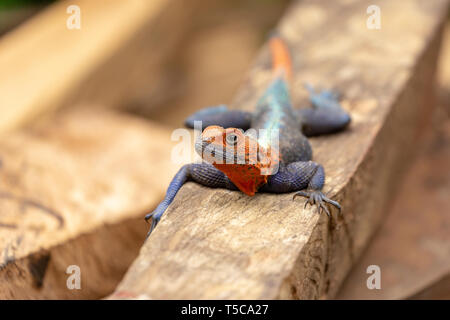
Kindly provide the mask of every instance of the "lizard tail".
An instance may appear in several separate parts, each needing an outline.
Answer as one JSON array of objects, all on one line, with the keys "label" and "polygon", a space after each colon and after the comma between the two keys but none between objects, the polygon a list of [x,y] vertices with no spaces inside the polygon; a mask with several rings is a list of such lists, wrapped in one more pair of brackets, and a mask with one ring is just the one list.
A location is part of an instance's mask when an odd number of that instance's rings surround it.
[{"label": "lizard tail", "polygon": [[280,76],[284,78],[288,82],[290,82],[292,78],[292,63],[289,51],[287,46],[281,38],[277,36],[272,36],[269,41],[269,44],[272,56],[273,66],[272,68],[274,76]]}]

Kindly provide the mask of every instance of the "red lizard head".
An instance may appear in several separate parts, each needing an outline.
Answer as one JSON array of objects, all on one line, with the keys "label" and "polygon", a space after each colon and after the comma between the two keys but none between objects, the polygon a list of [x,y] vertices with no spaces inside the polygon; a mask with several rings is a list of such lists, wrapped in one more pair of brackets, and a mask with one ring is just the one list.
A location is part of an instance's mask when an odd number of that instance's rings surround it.
[{"label": "red lizard head", "polygon": [[260,186],[266,183],[268,177],[267,173],[263,174],[261,170],[268,167],[279,160],[272,154],[260,146],[255,138],[245,134],[241,129],[233,128],[225,128],[218,126],[209,126],[203,132],[200,139],[196,144],[196,150],[204,160],[210,163],[225,174],[242,192],[250,196],[254,195]]}]

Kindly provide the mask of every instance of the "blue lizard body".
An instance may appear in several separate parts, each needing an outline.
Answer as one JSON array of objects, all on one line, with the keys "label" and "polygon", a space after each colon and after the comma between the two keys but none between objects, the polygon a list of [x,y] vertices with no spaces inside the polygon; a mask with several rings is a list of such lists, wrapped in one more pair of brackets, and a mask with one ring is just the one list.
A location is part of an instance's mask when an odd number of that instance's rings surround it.
[{"label": "blue lizard body", "polygon": [[[312,161],[312,149],[307,138],[309,136],[333,133],[344,129],[351,121],[350,116],[340,106],[337,94],[331,91],[314,92],[311,86],[306,87],[310,94],[311,108],[294,109],[291,104],[288,81],[283,73],[276,73],[272,82],[258,102],[254,112],[227,109],[224,105],[201,110],[195,113],[186,120],[186,126],[193,128],[195,121],[202,121],[203,132],[200,140],[196,142],[196,150],[206,161],[205,150],[210,154],[207,162],[184,165],[175,176],[169,186],[165,198],[154,211],[146,216],[146,220],[152,218],[150,234],[184,183],[188,181],[194,181],[208,187],[240,190],[252,196],[255,192],[284,193],[297,191],[294,196],[303,196],[308,198],[306,204],[316,205],[319,212],[323,210],[330,215],[326,202],[340,209],[340,205],[335,201],[327,198],[321,191],[325,182],[324,168],[319,164]],[[266,150],[272,147],[272,133],[275,129],[278,134],[278,170],[267,176],[258,173],[260,169],[259,162],[255,164],[236,164],[238,145],[256,139],[257,146]],[[256,130],[257,136],[241,133],[250,128]],[[244,156],[248,157],[250,149],[248,147]]]}]

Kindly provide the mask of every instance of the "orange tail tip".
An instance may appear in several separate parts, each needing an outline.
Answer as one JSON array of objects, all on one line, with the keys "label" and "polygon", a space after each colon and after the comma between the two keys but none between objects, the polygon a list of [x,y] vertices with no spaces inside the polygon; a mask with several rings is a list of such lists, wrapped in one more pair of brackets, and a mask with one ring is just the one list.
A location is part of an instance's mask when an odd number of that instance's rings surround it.
[{"label": "orange tail tip", "polygon": [[281,38],[277,37],[272,37],[269,43],[273,61],[273,71],[274,75],[282,75],[286,77],[286,80],[290,81],[292,78],[292,63],[288,48],[285,43]]}]

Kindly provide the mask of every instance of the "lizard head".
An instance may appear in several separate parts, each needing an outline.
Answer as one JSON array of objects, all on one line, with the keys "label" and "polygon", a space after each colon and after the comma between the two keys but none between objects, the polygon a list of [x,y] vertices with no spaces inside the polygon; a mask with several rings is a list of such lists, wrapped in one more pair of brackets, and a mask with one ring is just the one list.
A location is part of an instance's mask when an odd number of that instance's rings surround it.
[{"label": "lizard head", "polygon": [[210,163],[225,174],[241,191],[248,195],[253,196],[259,187],[267,182],[268,175],[262,173],[262,169],[271,163],[273,160],[267,152],[259,145],[257,140],[249,135],[245,135],[241,129],[235,128],[225,128],[218,126],[208,126],[202,133],[200,139],[196,141],[195,149],[205,162]]}]

